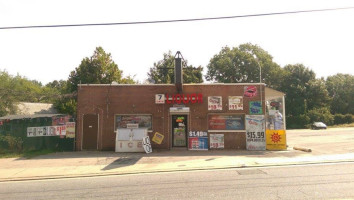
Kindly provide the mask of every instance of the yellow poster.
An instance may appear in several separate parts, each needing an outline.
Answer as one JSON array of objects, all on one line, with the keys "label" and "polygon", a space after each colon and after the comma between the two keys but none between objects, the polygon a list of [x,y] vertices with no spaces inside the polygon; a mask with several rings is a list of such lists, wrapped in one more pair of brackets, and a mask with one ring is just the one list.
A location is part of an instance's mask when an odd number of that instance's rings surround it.
[{"label": "yellow poster", "polygon": [[158,132],[156,132],[153,137],[152,140],[154,142],[158,144],[161,144],[164,138],[164,135],[163,135]]},{"label": "yellow poster", "polygon": [[66,138],[75,138],[75,122],[67,122],[66,125]]},{"label": "yellow poster", "polygon": [[269,150],[285,150],[287,149],[286,142],[286,131],[284,130],[266,130],[266,149]]}]

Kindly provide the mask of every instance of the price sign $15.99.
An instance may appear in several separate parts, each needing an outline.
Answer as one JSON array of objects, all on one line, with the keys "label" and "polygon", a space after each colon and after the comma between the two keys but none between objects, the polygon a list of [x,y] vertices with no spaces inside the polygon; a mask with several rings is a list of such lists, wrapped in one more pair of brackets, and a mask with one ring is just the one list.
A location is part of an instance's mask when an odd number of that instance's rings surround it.
[{"label": "price sign $15.99", "polygon": [[247,137],[248,139],[261,138],[265,138],[265,136],[264,132],[247,132]]}]

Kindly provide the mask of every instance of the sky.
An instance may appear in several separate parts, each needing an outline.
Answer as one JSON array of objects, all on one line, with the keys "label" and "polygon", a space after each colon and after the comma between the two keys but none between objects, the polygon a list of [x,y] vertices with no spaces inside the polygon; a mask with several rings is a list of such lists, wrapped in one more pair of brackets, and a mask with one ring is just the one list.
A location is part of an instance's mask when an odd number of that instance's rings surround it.
[{"label": "sky", "polygon": [[[301,63],[315,72],[318,78],[331,76],[340,73],[354,74],[354,9],[332,11],[229,19],[191,22],[131,25],[74,27],[0,30],[0,71],[6,71],[12,75],[18,74],[32,80],[37,80],[44,84],[56,80],[67,80],[71,71],[80,65],[82,59],[92,56],[96,47],[101,46],[107,53],[111,53],[113,59],[125,76],[129,75],[134,76],[136,80],[142,83],[147,79],[147,73],[154,63],[163,58],[163,53],[180,51],[190,65],[204,67],[204,75],[207,71],[206,67],[213,56],[219,53],[224,46],[235,47],[245,43],[256,44],[273,56],[273,60],[282,67],[288,64],[296,64]],[[354,1],[350,0],[203,0],[181,0],[177,1],[161,0],[74,0],[0,0],[0,27],[70,24],[82,24],[145,21],[166,20],[231,16],[319,9],[354,7]]]}]

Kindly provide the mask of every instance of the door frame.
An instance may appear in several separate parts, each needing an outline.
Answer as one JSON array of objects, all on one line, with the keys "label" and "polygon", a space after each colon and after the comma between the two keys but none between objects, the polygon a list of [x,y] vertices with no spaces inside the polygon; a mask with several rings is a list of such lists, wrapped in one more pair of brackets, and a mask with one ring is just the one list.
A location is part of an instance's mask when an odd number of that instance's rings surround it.
[{"label": "door frame", "polygon": [[84,140],[83,142],[84,136],[84,116],[87,115],[97,115],[97,135],[96,146],[96,150],[98,150],[99,144],[99,126],[100,128],[99,121],[99,114],[97,113],[88,113],[86,114],[82,114],[82,124],[81,128],[82,132],[81,137],[81,150],[86,150],[84,149],[83,148],[83,144]]}]

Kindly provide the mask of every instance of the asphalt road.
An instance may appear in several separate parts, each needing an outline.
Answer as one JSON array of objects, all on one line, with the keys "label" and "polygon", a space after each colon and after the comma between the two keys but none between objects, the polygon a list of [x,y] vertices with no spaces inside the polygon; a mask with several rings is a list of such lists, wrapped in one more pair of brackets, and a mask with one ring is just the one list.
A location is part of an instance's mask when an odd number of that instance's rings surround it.
[{"label": "asphalt road", "polygon": [[141,174],[135,175],[113,176],[65,179],[34,181],[10,182],[0,183],[0,199],[95,199],[208,199],[324,199],[329,199],[338,198],[343,199],[354,198],[354,163],[336,163],[338,164],[293,166],[283,167],[230,169],[226,170],[194,171],[171,173]]}]

